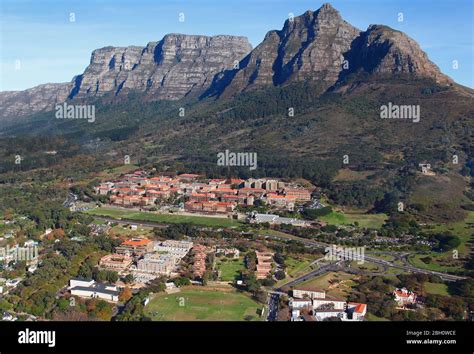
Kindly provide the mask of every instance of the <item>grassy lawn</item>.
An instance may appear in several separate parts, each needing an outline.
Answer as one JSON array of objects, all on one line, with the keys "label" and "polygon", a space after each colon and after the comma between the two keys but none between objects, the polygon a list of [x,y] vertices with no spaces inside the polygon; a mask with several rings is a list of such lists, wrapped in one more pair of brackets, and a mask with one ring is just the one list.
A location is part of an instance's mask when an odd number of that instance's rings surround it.
[{"label": "grassy lawn", "polygon": [[364,262],[363,264],[360,264],[356,261],[352,261],[350,264],[352,269],[353,268],[354,268],[367,271],[370,272],[379,272],[383,270],[383,267],[373,263],[365,261]]},{"label": "grassy lawn", "polygon": [[229,227],[238,226],[241,222],[237,220],[223,218],[219,218],[195,216],[182,215],[162,214],[157,214],[149,212],[143,212],[132,210],[125,210],[103,207],[86,211],[87,214],[110,217],[120,219],[124,219],[140,221],[146,221],[166,223],[189,223],[197,225],[212,227]]},{"label": "grassy lawn", "polygon": [[449,296],[447,284],[438,283],[434,283],[426,282],[424,285],[425,289],[428,294],[438,295]]},{"label": "grassy lawn", "polygon": [[217,268],[220,272],[220,280],[225,281],[232,281],[240,274],[240,270],[244,269],[243,257],[238,259],[229,259],[225,261],[221,260],[220,259],[217,263]]},{"label": "grassy lawn", "polygon": [[[453,251],[448,251],[443,253],[431,252],[424,254],[415,254],[410,256],[409,260],[411,264],[417,267],[431,270],[444,272],[462,270],[462,261],[460,260],[453,259]],[[436,224],[431,226],[427,231],[433,233],[449,232],[460,238],[461,244],[457,249],[459,253],[459,258],[467,257],[469,250],[468,242],[473,238],[472,224],[474,224],[474,212],[470,211],[466,219],[462,221],[458,222],[443,224]],[[431,263],[425,263],[420,259],[428,256],[432,258]]]},{"label": "grassy lawn", "polygon": [[450,232],[454,235],[460,238],[461,244],[458,249],[460,255],[464,255],[468,253],[467,243],[474,235],[473,227],[472,224],[474,224],[474,211],[470,211],[466,219],[462,221],[453,223],[443,224],[436,224],[429,232],[435,233],[446,232]]},{"label": "grassy lawn", "polygon": [[369,312],[366,313],[365,319],[368,321],[389,321],[388,319],[381,317],[379,317]]},{"label": "grassy lawn", "polygon": [[395,258],[393,255],[380,253],[374,253],[371,255],[377,258],[391,262],[392,262],[396,259]]},{"label": "grassy lawn", "polygon": [[323,275],[309,280],[299,285],[311,286],[317,289],[325,290],[327,294],[343,299],[347,297],[355,283],[352,279],[357,276],[343,272],[329,272]]},{"label": "grassy lawn", "polygon": [[191,287],[184,287],[179,293],[171,294],[160,293],[154,298],[149,303],[145,308],[145,313],[154,320],[160,321],[164,320],[173,321],[245,321],[247,316],[250,316],[252,321],[261,321],[260,311],[264,306],[257,303],[245,294],[239,293],[230,288],[229,291],[219,291],[202,287],[198,289]]},{"label": "grassy lawn", "polygon": [[311,260],[302,258],[287,257],[285,260],[286,267],[286,271],[289,276],[293,278],[302,275],[302,271],[306,269],[309,265],[311,262]]},{"label": "grassy lawn", "polygon": [[150,227],[140,227],[142,226],[137,227],[137,230],[131,230],[130,227],[126,227],[125,225],[119,224],[110,229],[109,233],[110,235],[119,236],[135,237],[140,236],[148,236],[153,234],[152,228]]},{"label": "grassy lawn", "polygon": [[310,263],[314,260],[305,258],[286,257],[285,262],[286,266],[286,270],[287,275],[285,279],[279,280],[276,284],[276,286],[281,286],[290,281],[308,272],[317,267],[317,264],[310,267]]},{"label": "grassy lawn", "polygon": [[386,214],[375,214],[353,213],[345,213],[333,211],[327,215],[320,218],[323,222],[334,225],[349,225],[358,222],[360,227],[372,228],[377,229],[381,228],[387,218],[388,218]]},{"label": "grassy lawn", "polygon": [[[417,254],[408,256],[409,263],[416,267],[429,270],[443,272],[462,270],[460,266],[456,266],[445,264],[439,263],[444,261],[451,257],[451,253],[447,254],[441,254],[432,252],[427,254]],[[426,263],[420,259],[427,256],[432,257],[432,261],[430,263]]]},{"label": "grassy lawn", "polygon": [[392,267],[388,267],[385,273],[386,274],[398,275],[401,274],[410,274],[402,269]]}]

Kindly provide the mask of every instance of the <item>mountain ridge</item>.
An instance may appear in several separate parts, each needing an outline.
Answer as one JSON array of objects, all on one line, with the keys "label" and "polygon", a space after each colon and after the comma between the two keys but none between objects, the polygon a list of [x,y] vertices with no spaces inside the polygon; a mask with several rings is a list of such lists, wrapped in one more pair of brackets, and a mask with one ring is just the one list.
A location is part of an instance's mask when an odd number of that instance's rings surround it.
[{"label": "mountain ridge", "polygon": [[240,62],[239,68],[220,73],[206,93],[207,96],[228,97],[249,90],[257,89],[270,84],[280,85],[295,81],[316,80],[321,82],[323,91],[340,82],[348,75],[362,71],[371,74],[404,74],[424,78],[429,77],[440,83],[453,84],[452,80],[441,72],[436,65],[432,63],[416,42],[404,33],[383,25],[370,25],[366,31],[361,31],[343,20],[339,12],[329,4],[325,4],[315,12],[307,11],[299,16],[286,20],[282,29],[269,31],[262,42]]},{"label": "mountain ridge", "polygon": [[281,30],[272,30],[267,33],[263,41],[253,49],[245,37],[226,35],[208,36],[179,34],[173,33],[165,35],[160,41],[150,42],[145,46],[112,47],[108,46],[94,50],[89,64],[82,74],[76,75],[70,83],[41,85],[22,91],[0,92],[0,120],[13,121],[31,113],[53,109],[54,105],[67,99],[82,100],[92,99],[106,95],[122,96],[135,91],[148,100],[178,100],[190,95],[201,98],[210,97],[232,97],[244,91],[308,80],[318,81],[318,90],[322,93],[329,89],[343,85],[349,76],[363,74],[385,76],[389,79],[391,75],[405,75],[415,78],[430,78],[440,84],[451,85],[455,82],[442,73],[415,41],[403,33],[383,25],[370,25],[367,30],[361,31],[344,20],[336,9],[327,3],[315,11],[308,10],[301,15],[286,20]]}]

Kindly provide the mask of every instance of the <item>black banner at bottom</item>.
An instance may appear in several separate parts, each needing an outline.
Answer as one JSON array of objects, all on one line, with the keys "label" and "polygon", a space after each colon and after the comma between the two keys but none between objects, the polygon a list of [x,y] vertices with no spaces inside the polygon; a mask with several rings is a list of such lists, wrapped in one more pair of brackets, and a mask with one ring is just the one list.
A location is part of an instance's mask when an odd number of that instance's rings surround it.
[{"label": "black banner at bottom", "polygon": [[143,352],[164,353],[194,353],[198,352],[215,353],[229,352],[242,353],[256,352],[319,353],[472,353],[474,349],[474,340],[472,335],[474,327],[473,322],[361,322],[357,323],[331,322],[149,322],[0,322],[0,353],[30,352],[35,353],[139,353]]}]

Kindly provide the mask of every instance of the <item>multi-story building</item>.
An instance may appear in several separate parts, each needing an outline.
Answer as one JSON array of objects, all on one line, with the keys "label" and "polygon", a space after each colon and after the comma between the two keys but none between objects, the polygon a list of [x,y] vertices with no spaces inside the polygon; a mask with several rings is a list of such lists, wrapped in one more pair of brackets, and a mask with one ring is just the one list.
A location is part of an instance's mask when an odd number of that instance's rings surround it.
[{"label": "multi-story building", "polygon": [[264,279],[271,273],[272,267],[272,263],[273,255],[275,255],[271,252],[262,252],[256,251],[257,262],[256,267],[256,278],[259,279]]},{"label": "multi-story building", "polygon": [[417,295],[416,293],[405,288],[398,288],[393,291],[394,299],[400,307],[411,304],[415,304],[417,300]]},{"label": "multi-story building", "polygon": [[195,212],[216,213],[225,213],[232,212],[235,207],[235,203],[223,202],[211,201],[205,202],[187,201],[184,206],[187,211]]},{"label": "multi-story building", "polygon": [[133,238],[124,242],[118,247],[116,249],[116,254],[121,254],[139,256],[143,256],[144,254],[149,253],[153,251],[154,245],[152,241],[144,238]]},{"label": "multi-story building", "polygon": [[295,202],[297,201],[297,197],[296,196],[288,195],[279,195],[275,193],[267,193],[265,200],[266,200],[266,203],[273,206],[290,208],[294,208]]},{"label": "multi-story building", "polygon": [[167,240],[156,244],[155,243],[154,250],[158,252],[165,252],[171,254],[180,258],[184,257],[190,250],[193,246],[193,242],[187,241]]},{"label": "multi-story building", "polygon": [[362,303],[360,303],[348,302],[346,311],[348,315],[348,319],[351,320],[358,321],[362,321],[364,318],[366,314],[367,310],[367,305]]},{"label": "multi-story building", "polygon": [[304,202],[311,201],[311,193],[309,190],[300,188],[285,188],[284,191],[285,196],[290,197],[294,197],[297,202]]},{"label": "multi-story building", "polygon": [[103,268],[111,270],[122,271],[129,268],[133,261],[132,257],[125,255],[115,254],[111,254],[105,256],[100,259],[99,264]]},{"label": "multi-story building", "polygon": [[154,253],[152,254],[147,254],[141,259],[137,263],[137,269],[139,272],[143,272],[155,274],[161,274],[168,275],[174,270],[178,257],[170,254]]},{"label": "multi-story building", "polygon": [[268,191],[276,191],[278,188],[278,181],[276,180],[266,180],[264,183],[264,189]]},{"label": "multi-story building", "polygon": [[204,274],[206,270],[206,258],[207,256],[206,251],[206,247],[201,245],[195,245],[193,248],[193,275],[196,277],[202,277]]},{"label": "multi-story building", "polygon": [[293,289],[292,294],[294,298],[302,299],[305,298],[313,299],[316,298],[325,298],[326,294],[324,290],[315,289],[314,287],[304,286],[300,286],[297,288]]}]

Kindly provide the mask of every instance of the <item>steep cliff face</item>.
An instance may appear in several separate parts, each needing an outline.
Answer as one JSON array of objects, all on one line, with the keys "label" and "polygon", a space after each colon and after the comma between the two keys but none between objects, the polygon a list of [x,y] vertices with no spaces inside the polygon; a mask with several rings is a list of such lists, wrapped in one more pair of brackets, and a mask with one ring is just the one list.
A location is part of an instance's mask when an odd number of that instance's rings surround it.
[{"label": "steep cliff face", "polygon": [[438,81],[450,81],[446,76],[442,74],[437,66],[429,60],[425,52],[422,51],[418,43],[401,32],[382,25],[371,25],[353,44],[353,48],[348,55],[352,64],[353,70],[363,70],[370,73],[387,74],[408,74],[420,77],[432,78]]},{"label": "steep cliff face", "polygon": [[136,46],[124,47],[106,47],[92,51],[90,64],[82,74],[74,77],[71,83],[41,85],[22,91],[14,91],[0,92],[0,120],[13,120],[18,117],[53,108],[56,103],[63,102],[68,98],[91,98],[109,93],[119,95],[132,90],[142,92],[154,99],[177,100],[189,94],[205,90],[211,83],[214,76],[222,70],[231,68],[253,49],[245,37],[221,35],[211,37],[195,35],[168,34],[160,42],[151,42],[145,47]]},{"label": "steep cliff face", "polygon": [[55,103],[64,102],[67,98],[72,88],[72,83],[52,83],[40,85],[23,91],[8,91],[0,92],[0,120],[14,120],[18,117],[34,113],[39,111],[53,109]]},{"label": "steep cliff face", "polygon": [[407,74],[417,77],[430,78],[440,81],[449,81],[429,59],[416,42],[403,33],[384,26],[372,25],[365,31],[361,31],[344,21],[337,10],[325,3],[321,8],[314,12],[308,11],[302,15],[286,21],[282,30],[268,32],[263,42],[240,62],[239,69],[229,70],[218,75],[206,95],[229,96],[237,93],[270,85],[282,85],[291,82],[309,80],[319,81],[322,89],[329,88],[350,73],[364,71],[373,74],[391,75],[396,74]]},{"label": "steep cliff face", "polygon": [[361,31],[347,23],[331,5],[326,4],[316,11],[307,11],[303,15],[287,20],[281,30],[268,32],[263,41],[253,51],[246,37],[221,35],[212,37],[196,35],[168,34],[159,42],[150,42],[147,46],[107,47],[95,50],[92,54],[90,64],[82,74],[75,77],[71,83],[42,85],[20,92],[0,92],[0,119],[11,119],[53,107],[55,102],[61,102],[68,98],[81,99],[98,97],[108,94],[120,96],[132,91],[141,92],[145,97],[157,100],[177,100],[189,95],[229,97],[245,91],[272,86],[280,86],[293,82],[310,80],[317,83],[318,89],[322,92],[336,84],[344,83],[348,75],[361,72],[389,77],[399,74],[432,79],[442,83],[452,83],[426,55],[415,41],[403,33],[382,25],[372,25],[365,31]]},{"label": "steep cliff face", "polygon": [[215,86],[210,90],[210,94],[230,94],[264,86],[272,84],[278,85],[294,81],[301,81],[309,79],[322,81],[323,85],[328,86],[336,82],[344,60],[343,54],[349,50],[354,39],[359,36],[360,31],[343,20],[338,12],[328,3],[315,12],[307,11],[303,15],[286,20],[282,30],[268,32],[263,42],[254,49],[239,65],[239,70],[232,70],[221,75],[220,82],[216,79]]},{"label": "steep cliff face", "polygon": [[132,47],[120,48],[108,47],[96,50],[92,53],[91,62],[83,74],[76,78],[71,97],[88,97],[111,92],[119,94],[132,90],[145,92],[157,99],[165,99],[174,100],[179,99],[193,92],[205,89],[210,83],[215,74],[222,70],[231,68],[252,49],[246,37],[226,36],[222,35],[213,37],[175,34],[168,34],[160,42],[151,42],[145,47]]}]

